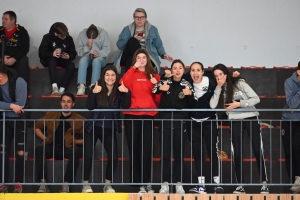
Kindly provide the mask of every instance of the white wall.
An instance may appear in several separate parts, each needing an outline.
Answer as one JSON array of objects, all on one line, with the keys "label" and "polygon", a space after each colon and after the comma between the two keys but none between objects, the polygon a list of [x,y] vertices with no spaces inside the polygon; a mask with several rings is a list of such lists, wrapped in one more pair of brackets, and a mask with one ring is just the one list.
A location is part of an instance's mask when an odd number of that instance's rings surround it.
[{"label": "white wall", "polygon": [[[50,1],[42,0],[1,0],[0,13],[10,10],[16,11],[19,24],[25,27],[28,31],[31,39],[29,57],[31,66],[36,65],[40,66],[37,51],[43,35],[48,32],[51,25],[57,21],[64,22],[68,27],[70,33],[73,37],[76,45],[79,32],[93,23],[107,30],[110,37],[112,50],[118,50],[115,44],[122,28],[133,21],[132,14],[136,7],[144,7],[148,14],[148,21],[157,27],[163,41],[166,52],[176,58],[182,59],[185,64],[189,65],[194,61],[201,61],[207,67],[221,62],[236,67],[244,65],[263,65],[270,68],[276,65],[283,65],[296,66],[300,58],[300,26],[299,22],[300,16],[300,0],[294,0],[177,0],[128,0],[124,1],[120,0],[103,1],[99,0],[65,0],[61,1],[55,0]],[[163,61],[161,65],[170,65],[168,61]]]}]

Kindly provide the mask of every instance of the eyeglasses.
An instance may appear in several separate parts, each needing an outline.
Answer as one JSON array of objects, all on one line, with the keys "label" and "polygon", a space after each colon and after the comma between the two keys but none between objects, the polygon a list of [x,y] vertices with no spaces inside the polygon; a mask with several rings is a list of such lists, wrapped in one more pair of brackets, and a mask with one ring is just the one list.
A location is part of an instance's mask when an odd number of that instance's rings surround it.
[{"label": "eyeglasses", "polygon": [[134,16],[134,18],[138,20],[142,20],[145,19],[145,16]]}]

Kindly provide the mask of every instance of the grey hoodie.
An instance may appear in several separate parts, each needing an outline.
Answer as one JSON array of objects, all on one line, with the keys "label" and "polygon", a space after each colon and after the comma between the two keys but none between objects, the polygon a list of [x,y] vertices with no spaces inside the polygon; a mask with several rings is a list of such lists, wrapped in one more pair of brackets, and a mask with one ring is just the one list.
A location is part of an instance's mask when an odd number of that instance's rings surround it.
[{"label": "grey hoodie", "polygon": [[103,29],[99,27],[97,27],[99,31],[99,35],[93,41],[93,45],[91,49],[89,48],[87,44],[88,38],[86,34],[87,29],[84,29],[84,30],[80,32],[78,39],[78,45],[77,50],[78,56],[83,57],[88,57],[90,53],[90,52],[97,51],[100,58],[101,57],[106,58],[107,56],[110,52],[110,41],[108,35],[108,33]]},{"label": "grey hoodie", "polygon": [[[285,104],[284,109],[300,109],[300,82],[298,79],[298,77],[297,72],[294,72],[291,77],[287,78],[284,84],[285,88],[286,102],[286,106]],[[295,112],[291,110],[292,111],[286,111],[282,113],[282,118],[285,119],[293,119],[300,120],[300,112]]]},{"label": "grey hoodie", "polygon": [[[239,100],[241,104],[241,108],[253,109],[253,111],[245,112],[247,111],[242,111],[240,112],[236,111],[232,112],[230,111],[226,112],[228,116],[228,119],[242,119],[257,116],[259,116],[259,114],[255,109],[255,105],[260,102],[260,100],[258,96],[248,84],[242,79],[236,83],[236,88],[235,86],[233,92],[234,94],[232,99],[236,101]],[[223,88],[216,87],[214,91],[214,95],[212,97],[210,101],[210,105],[213,109],[217,107],[219,101],[222,88],[226,90],[226,87],[221,87]],[[226,99],[226,97],[224,94],[224,99]],[[226,94],[226,91],[223,93]]]}]

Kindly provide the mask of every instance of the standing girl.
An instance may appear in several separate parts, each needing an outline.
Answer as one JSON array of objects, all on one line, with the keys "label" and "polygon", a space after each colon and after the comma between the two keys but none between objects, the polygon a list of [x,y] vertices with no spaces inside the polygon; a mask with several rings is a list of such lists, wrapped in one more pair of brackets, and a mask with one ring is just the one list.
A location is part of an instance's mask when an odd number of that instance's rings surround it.
[{"label": "standing girl", "polygon": [[[95,112],[91,111],[88,116],[85,125],[84,148],[84,181],[85,185],[83,187],[82,192],[88,193],[89,192],[93,192],[92,188],[88,185],[94,154],[93,150],[96,143],[98,139],[102,142],[106,151],[108,159],[108,163],[106,169],[105,182],[106,184],[103,189],[103,192],[114,193],[115,191],[110,184],[113,180],[113,176],[117,166],[117,161],[118,157],[117,152],[117,145],[116,132],[119,133],[121,132],[120,111],[99,111]],[[116,109],[120,108],[121,94],[118,90],[117,71],[114,66],[107,66],[104,70],[100,78],[91,89],[90,93],[89,93],[86,105],[89,110],[98,109]]]},{"label": "standing girl", "polygon": [[[130,177],[132,183],[146,183],[140,186],[139,193],[154,193],[150,184],[151,178],[151,163],[152,159],[153,121],[154,117],[157,113],[157,111],[129,111],[131,110],[123,112],[125,118],[124,122],[127,141],[129,150],[130,162]],[[156,109],[160,99],[160,95],[153,94],[152,90],[154,86],[160,78],[158,74],[154,73],[153,67],[151,63],[149,53],[144,49],[138,49],[134,54],[132,62],[133,66],[126,72],[120,82],[123,85],[131,92],[131,104],[130,109]]]},{"label": "standing girl", "polygon": [[[231,140],[233,147],[234,160],[237,182],[241,184],[244,182],[242,160],[242,148],[243,134],[245,129],[252,142],[252,146],[257,162],[258,170],[260,174],[263,185],[261,189],[261,193],[268,193],[266,169],[264,158],[263,144],[262,139],[261,130],[258,118],[259,114],[255,109],[255,105],[260,102],[258,95],[253,90],[241,77],[233,77],[226,66],[222,64],[218,64],[213,69],[214,76],[217,84],[213,96],[210,101],[211,108],[216,108],[219,104],[219,107],[226,107],[228,118],[230,120],[231,132]],[[242,185],[239,185],[233,193],[241,194],[242,193],[246,193]],[[241,108],[248,108],[250,111],[230,112],[230,110]]]},{"label": "standing girl", "polygon": [[[176,188],[176,193],[184,194],[185,192],[181,184],[183,177],[184,164],[183,159],[185,147],[186,132],[183,131],[185,128],[183,120],[188,118],[188,112],[180,112],[160,111],[159,116],[163,121],[160,130],[161,137],[162,161],[162,178],[163,184],[159,192],[162,193],[169,193],[169,187],[167,183],[174,182],[177,183]],[[177,59],[172,62],[171,69],[172,77],[164,81],[161,81],[157,83],[153,90],[153,93],[162,93],[162,96],[159,108],[164,109],[183,109],[188,107],[189,101],[195,103],[196,101],[192,87],[186,80],[182,78],[184,73],[185,66],[181,60]],[[172,182],[172,178],[171,162],[172,155],[172,147],[173,145],[174,156],[175,160],[173,169],[174,179]]]}]

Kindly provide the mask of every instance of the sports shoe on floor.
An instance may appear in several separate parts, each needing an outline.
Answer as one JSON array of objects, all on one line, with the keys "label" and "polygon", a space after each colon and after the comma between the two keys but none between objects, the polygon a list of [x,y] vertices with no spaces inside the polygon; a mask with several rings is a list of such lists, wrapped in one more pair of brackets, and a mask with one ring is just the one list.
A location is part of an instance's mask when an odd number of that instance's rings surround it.
[{"label": "sports shoe on floor", "polygon": [[14,190],[15,193],[22,193],[23,189],[22,190],[22,185],[18,184],[16,184]]},{"label": "sports shoe on floor", "polygon": [[77,95],[84,95],[85,93],[85,85],[84,84],[80,84],[78,87]]},{"label": "sports shoe on floor", "polygon": [[50,95],[56,96],[60,96],[60,95],[59,91],[57,87],[53,87],[52,90],[52,94]]},{"label": "sports shoe on floor", "polygon": [[267,185],[263,185],[260,192],[262,194],[269,194],[269,190]]},{"label": "sports shoe on floor", "polygon": [[206,188],[202,186],[196,186],[195,188],[191,188],[189,191],[189,192],[202,194],[206,194],[207,192],[206,193]]},{"label": "sports shoe on floor", "polygon": [[176,193],[179,194],[185,194],[185,190],[184,190],[182,185],[178,185],[177,187],[176,185]]},{"label": "sports shoe on floor", "polygon": [[49,193],[50,191],[49,187],[47,185],[43,184],[42,183],[39,187],[38,191],[36,192],[41,193]]},{"label": "sports shoe on floor", "polygon": [[112,187],[111,185],[105,185],[103,189],[103,192],[106,193],[115,193],[115,191]]},{"label": "sports shoe on floor", "polygon": [[149,193],[155,193],[155,191],[153,190],[151,185],[147,185],[146,187],[145,185],[145,188],[148,194]]},{"label": "sports shoe on floor", "polygon": [[162,184],[160,191],[159,189],[159,193],[164,194],[168,194],[169,192],[169,186],[165,184],[163,186]]},{"label": "sports shoe on floor", "polygon": [[139,192],[137,193],[147,193],[146,188],[143,186],[141,186]]},{"label": "sports shoe on floor", "polygon": [[93,191],[90,185],[83,185],[82,192],[83,193],[93,193]]},{"label": "sports shoe on floor", "polygon": [[245,194],[245,190],[244,190],[243,186],[238,186],[234,192],[232,193],[237,194]]},{"label": "sports shoe on floor", "polygon": [[0,193],[2,193],[2,189],[4,193],[8,193],[8,186],[4,185],[6,186],[0,185]]},{"label": "sports shoe on floor", "polygon": [[62,186],[59,192],[62,193],[68,193],[69,191],[69,185],[62,185]]},{"label": "sports shoe on floor", "polygon": [[295,180],[294,184],[290,189],[293,193],[297,193],[300,192],[300,176],[295,176]]},{"label": "sports shoe on floor", "polygon": [[216,194],[223,194],[224,193],[224,189],[220,186],[216,186],[214,189]]}]

